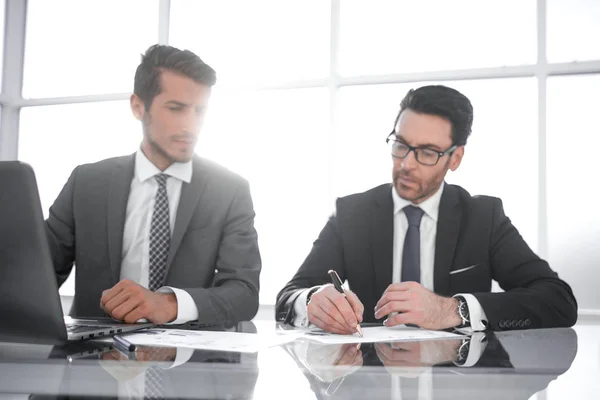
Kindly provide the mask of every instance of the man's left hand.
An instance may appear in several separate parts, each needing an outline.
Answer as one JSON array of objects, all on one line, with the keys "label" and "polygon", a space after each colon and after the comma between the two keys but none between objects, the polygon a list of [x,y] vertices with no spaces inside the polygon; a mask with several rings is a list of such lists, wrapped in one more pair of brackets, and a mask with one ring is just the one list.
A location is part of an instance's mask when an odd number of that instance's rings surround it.
[{"label": "man's left hand", "polygon": [[458,300],[454,298],[448,298],[440,296],[426,289],[420,284],[416,282],[403,282],[401,283],[391,284],[386,290],[381,298],[378,302],[375,308],[375,317],[378,319],[395,312],[399,314],[390,317],[383,322],[387,327],[403,324],[413,324],[425,329],[434,330],[438,330],[458,326],[463,322],[457,312],[458,308]]},{"label": "man's left hand", "polygon": [[146,319],[151,322],[157,324],[162,324],[167,323],[176,319],[178,310],[176,296],[171,293],[165,294],[153,292],[132,281],[126,279],[121,281],[110,289],[103,291],[100,303],[101,308],[113,318],[129,323],[134,323],[141,319]]}]

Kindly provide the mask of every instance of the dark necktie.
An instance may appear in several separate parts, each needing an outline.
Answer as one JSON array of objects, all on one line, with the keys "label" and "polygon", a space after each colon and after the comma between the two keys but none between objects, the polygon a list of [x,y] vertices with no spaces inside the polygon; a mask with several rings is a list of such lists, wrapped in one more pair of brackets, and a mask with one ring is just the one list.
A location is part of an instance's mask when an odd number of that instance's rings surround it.
[{"label": "dark necktie", "polygon": [[166,269],[166,264],[170,247],[170,229],[169,206],[166,187],[167,174],[155,174],[155,178],[158,183],[158,188],[156,193],[153,213],[151,222],[149,250],[149,290],[154,291],[162,286]]},{"label": "dark necktie", "polygon": [[403,251],[402,259],[401,282],[409,281],[420,282],[420,223],[424,213],[424,211],[420,208],[412,206],[407,206],[402,210],[405,212],[409,225],[406,233]]}]

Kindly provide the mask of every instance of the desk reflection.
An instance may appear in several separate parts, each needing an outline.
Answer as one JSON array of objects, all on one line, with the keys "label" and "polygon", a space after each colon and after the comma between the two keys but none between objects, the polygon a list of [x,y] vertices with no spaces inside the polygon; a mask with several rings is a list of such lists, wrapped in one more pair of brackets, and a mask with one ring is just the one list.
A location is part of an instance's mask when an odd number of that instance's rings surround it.
[{"label": "desk reflection", "polygon": [[[135,352],[125,352],[111,345],[97,342],[86,342],[53,348],[50,359],[63,359],[67,360],[58,390],[59,395],[39,395],[29,397],[34,399],[71,398],[79,396],[123,399],[164,398],[251,399],[258,376],[257,354],[253,354],[165,347],[139,346]],[[226,329],[248,332],[256,331],[252,324],[244,323],[244,329],[234,328]]]},{"label": "desk reflection", "polygon": [[325,345],[308,341],[297,341],[284,346],[287,352],[302,370],[317,398],[326,399],[380,398],[403,399],[423,398],[440,399],[451,398],[472,399],[528,399],[536,393],[545,389],[550,382],[569,369],[577,353],[577,334],[572,328],[510,333],[478,332],[464,339],[365,344]]}]

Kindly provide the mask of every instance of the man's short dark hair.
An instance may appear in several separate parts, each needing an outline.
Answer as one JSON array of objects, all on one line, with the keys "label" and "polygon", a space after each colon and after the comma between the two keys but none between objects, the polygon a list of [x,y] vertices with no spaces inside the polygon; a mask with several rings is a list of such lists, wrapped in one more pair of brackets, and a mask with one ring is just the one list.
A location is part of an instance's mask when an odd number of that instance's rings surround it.
[{"label": "man's short dark hair", "polygon": [[196,82],[211,87],[216,83],[216,74],[213,68],[204,62],[194,53],[188,50],[181,50],[172,46],[156,44],[148,48],[141,58],[141,63],[137,68],[135,75],[134,88],[134,92],[144,103],[146,110],[149,110],[154,98],[161,92],[160,77],[162,70],[169,70],[193,79]]},{"label": "man's short dark hair", "polygon": [[456,90],[442,85],[431,85],[409,90],[403,99],[400,104],[400,110],[395,120],[394,127],[395,128],[402,112],[407,109],[423,114],[435,115],[446,119],[451,123],[452,129],[451,135],[453,145],[461,146],[466,145],[467,140],[471,132],[473,120],[473,108],[468,98]]}]

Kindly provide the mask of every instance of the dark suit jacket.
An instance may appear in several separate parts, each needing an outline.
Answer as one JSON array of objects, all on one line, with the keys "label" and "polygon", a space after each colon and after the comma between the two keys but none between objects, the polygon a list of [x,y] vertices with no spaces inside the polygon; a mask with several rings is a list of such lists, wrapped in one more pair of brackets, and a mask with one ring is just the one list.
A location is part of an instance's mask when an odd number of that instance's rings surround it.
[{"label": "dark suit jacket", "polygon": [[[472,196],[459,186],[446,184],[441,198],[437,228],[434,263],[434,290],[438,295],[449,296],[459,293],[472,293],[480,303],[489,321],[489,327],[495,330],[571,326],[577,321],[577,304],[570,287],[551,270],[547,263],[532,252],[504,212],[500,199],[484,196]],[[363,317],[365,322],[375,322],[373,310],[377,302],[392,280],[393,232],[393,202],[390,183],[362,193],[337,199],[336,214],[330,218],[303,264],[292,279],[277,296],[276,320],[290,322],[294,316],[293,302],[303,289],[329,282],[327,270],[335,269],[343,280],[347,279],[351,288],[364,304],[365,312]],[[492,278],[506,291],[502,293],[490,293]],[[474,265],[478,266],[456,273],[451,273]]]},{"label": "dark suit jacket", "polygon": [[[254,210],[247,181],[222,167],[198,157],[194,157],[191,183],[182,183],[181,195],[172,236],[164,285],[184,289],[192,296],[198,309],[200,324],[223,324],[252,319],[257,311],[261,262],[254,225]],[[46,225],[53,262],[59,286],[65,281],[75,262],[76,267],[75,296],[70,315],[80,317],[104,316],[99,306],[102,292],[118,283],[121,269],[123,236],[127,205],[134,168],[135,157],[131,155],[79,166],[75,169],[52,207]]]}]

